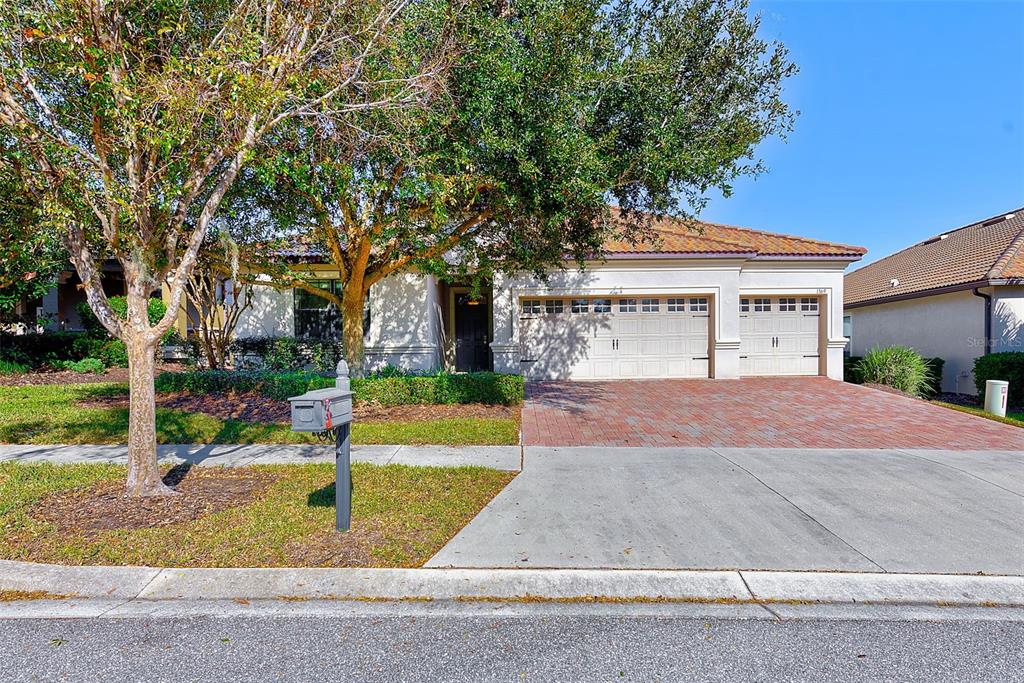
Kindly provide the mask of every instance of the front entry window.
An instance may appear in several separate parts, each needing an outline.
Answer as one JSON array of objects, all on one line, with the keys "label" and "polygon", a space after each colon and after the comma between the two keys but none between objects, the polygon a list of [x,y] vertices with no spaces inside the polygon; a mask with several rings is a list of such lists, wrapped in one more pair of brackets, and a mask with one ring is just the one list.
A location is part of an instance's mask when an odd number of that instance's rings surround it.
[{"label": "front entry window", "polygon": [[[319,339],[336,339],[341,337],[341,315],[339,309],[326,298],[299,288],[294,288],[294,318],[295,336],[299,337]],[[341,280],[313,280],[308,284],[341,297]]]}]

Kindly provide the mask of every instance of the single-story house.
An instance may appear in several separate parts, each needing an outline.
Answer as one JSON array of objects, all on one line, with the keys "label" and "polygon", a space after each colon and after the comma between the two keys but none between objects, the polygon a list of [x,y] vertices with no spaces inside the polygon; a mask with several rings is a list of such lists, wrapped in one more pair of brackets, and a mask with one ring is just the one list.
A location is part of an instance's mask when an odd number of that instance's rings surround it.
[{"label": "single-story house", "polygon": [[[750,375],[822,375],[842,380],[845,339],[842,335],[844,269],[866,252],[863,248],[719,224],[701,223],[699,233],[678,221],[666,220],[656,223],[657,239],[649,243],[608,242],[603,255],[580,270],[573,263],[551,273],[545,282],[531,276],[499,277],[481,291],[413,271],[392,275],[371,287],[367,315],[365,356],[370,370],[388,365],[420,371],[444,368],[455,371],[492,370],[538,378],[598,379],[690,377],[732,378]],[[243,312],[235,331],[237,337],[274,336],[340,338],[340,315],[326,300],[299,289],[285,290],[256,285],[249,290],[251,305]],[[37,306],[51,328],[78,329],[81,325],[73,304],[84,298],[71,271]],[[329,264],[306,264],[315,274],[318,287],[339,288],[338,274]],[[123,294],[123,282],[113,270],[103,276],[109,294]],[[187,316],[181,315],[178,331],[187,332]]]},{"label": "single-story house", "polygon": [[942,233],[845,275],[845,335],[851,339],[850,353],[859,357],[875,346],[907,345],[927,357],[941,357],[945,362],[942,385],[943,391],[976,394],[972,368],[975,358],[992,351],[1024,351],[1024,207]]},{"label": "single-story house", "polygon": [[[842,335],[843,270],[866,252],[863,248],[704,222],[699,234],[678,222],[665,219],[655,226],[660,239],[652,243],[609,242],[601,260],[551,273],[546,283],[531,276],[500,277],[481,293],[413,271],[392,276],[371,287],[366,334],[366,357],[370,369],[388,365],[414,370],[445,368],[457,371],[488,369],[535,378],[601,379],[683,377],[733,378],[746,375],[823,375],[842,380],[843,351],[847,341]],[[236,328],[236,336],[338,336],[340,320],[323,299],[299,290],[289,291],[257,286],[251,290],[253,301]],[[338,287],[337,274],[326,265],[313,266],[323,287]]]}]

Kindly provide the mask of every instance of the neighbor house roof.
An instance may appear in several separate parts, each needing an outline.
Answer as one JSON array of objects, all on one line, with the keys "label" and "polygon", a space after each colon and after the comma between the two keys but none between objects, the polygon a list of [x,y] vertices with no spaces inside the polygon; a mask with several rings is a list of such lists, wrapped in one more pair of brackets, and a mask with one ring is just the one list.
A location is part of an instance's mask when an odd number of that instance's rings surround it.
[{"label": "neighbor house roof", "polygon": [[1024,277],[1024,208],[1012,211],[940,234],[847,274],[844,286],[844,304],[852,307],[992,284],[1004,284]]},{"label": "neighbor house roof", "polygon": [[678,219],[665,218],[654,221],[653,230],[657,239],[636,243],[621,239],[608,240],[603,248],[609,256],[626,257],[639,254],[656,256],[715,255],[739,255],[747,257],[815,257],[859,259],[866,252],[865,248],[746,228],[699,221],[685,221]]}]

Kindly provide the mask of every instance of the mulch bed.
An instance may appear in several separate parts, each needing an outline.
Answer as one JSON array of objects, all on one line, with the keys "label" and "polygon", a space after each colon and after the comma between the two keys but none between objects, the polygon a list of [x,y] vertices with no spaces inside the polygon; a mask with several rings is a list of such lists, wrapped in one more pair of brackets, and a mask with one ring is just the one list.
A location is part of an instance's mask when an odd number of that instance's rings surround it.
[{"label": "mulch bed", "polygon": [[[10,374],[0,374],[0,386],[21,386],[83,384],[91,384],[112,382],[119,383],[128,383],[128,368],[108,368],[102,373],[82,373],[66,370],[49,370],[45,369],[35,370],[26,373]],[[178,364],[158,364],[156,374],[165,371],[179,371],[184,370],[185,366]]]},{"label": "mulch bed", "polygon": [[35,504],[29,514],[33,518],[53,524],[62,530],[70,532],[95,532],[120,529],[158,528],[191,521],[212,513],[252,502],[266,488],[277,480],[278,476],[271,473],[243,468],[196,468],[180,464],[171,469],[163,479],[181,495],[131,498],[124,495],[124,480],[105,481],[88,490],[56,494],[46,497]]},{"label": "mulch bed", "polygon": [[[156,404],[160,407],[210,415],[222,419],[231,419],[249,422],[290,424],[290,408],[288,402],[270,399],[256,392],[217,394],[198,394],[175,392],[156,395]],[[439,405],[403,405],[386,407],[374,404],[357,404],[353,410],[355,420],[364,422],[421,421],[454,418],[502,418],[519,419],[520,408],[516,406],[473,404]],[[80,403],[83,407],[127,407],[129,398],[125,395],[95,397]]]},{"label": "mulch bed", "polygon": [[976,396],[966,394],[952,393],[943,393],[936,396],[934,400],[940,401],[956,405],[978,408],[982,408],[982,401]]}]

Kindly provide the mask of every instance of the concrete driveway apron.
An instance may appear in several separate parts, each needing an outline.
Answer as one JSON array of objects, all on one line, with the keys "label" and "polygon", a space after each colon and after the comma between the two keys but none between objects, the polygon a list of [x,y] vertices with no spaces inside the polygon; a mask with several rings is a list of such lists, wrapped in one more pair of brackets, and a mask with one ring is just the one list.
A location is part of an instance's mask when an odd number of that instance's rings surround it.
[{"label": "concrete driveway apron", "polygon": [[429,562],[428,566],[495,567],[567,567],[821,570],[1024,574],[1024,453],[1011,451],[957,452],[931,451],[686,448],[525,448],[523,472]]}]

